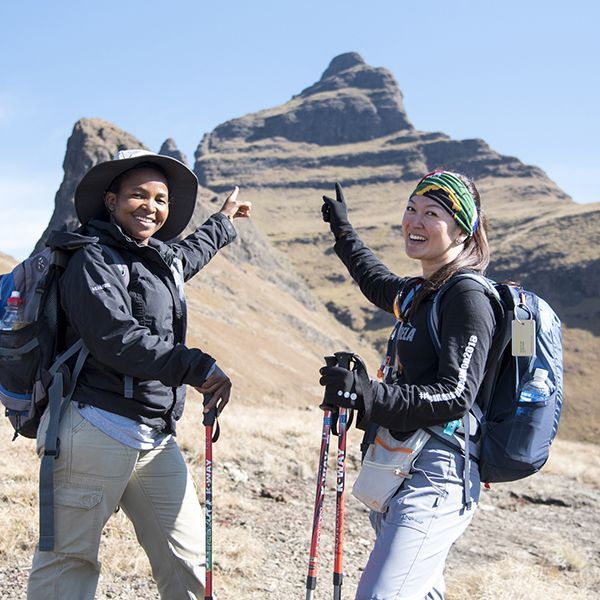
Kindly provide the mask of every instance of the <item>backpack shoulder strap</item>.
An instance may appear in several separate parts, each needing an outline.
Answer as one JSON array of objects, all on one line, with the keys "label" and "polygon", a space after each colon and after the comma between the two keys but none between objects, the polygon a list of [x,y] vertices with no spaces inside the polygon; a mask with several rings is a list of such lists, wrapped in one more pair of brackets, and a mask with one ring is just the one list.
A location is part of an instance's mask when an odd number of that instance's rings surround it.
[{"label": "backpack shoulder strap", "polygon": [[[46,248],[43,252],[38,255],[35,260],[35,266],[32,268],[30,264],[26,270],[26,277],[33,281],[36,277],[29,275],[34,269],[44,273],[42,278],[37,283],[37,285],[30,298],[29,305],[26,305],[26,320],[30,321],[37,320],[40,315],[40,311],[42,300],[46,296],[48,286],[54,285],[58,295],[58,278],[64,271],[70,257],[68,252],[60,249],[52,249]],[[58,310],[58,303],[54,309]]]},{"label": "backpack shoulder strap", "polygon": [[[54,547],[54,460],[60,455],[60,440],[58,435],[60,422],[73,395],[78,377],[90,352],[80,338],[60,355],[49,370],[51,378],[51,384],[48,390],[48,403],[49,419],[44,444],[44,450],[40,466],[39,493],[40,514],[39,521],[39,549],[45,551],[52,551]],[[66,383],[62,367],[69,359],[76,355],[77,359],[71,373],[69,387],[65,389]]]},{"label": "backpack shoulder strap", "polygon": [[473,273],[459,273],[446,282],[435,294],[433,298],[433,302],[428,314],[428,327],[430,335],[436,351],[439,354],[441,350],[441,344],[439,332],[440,310],[441,302],[446,292],[461,280],[468,279],[475,281],[483,287],[486,294],[500,310],[502,315],[504,311],[502,301],[493,281],[481,275]]}]

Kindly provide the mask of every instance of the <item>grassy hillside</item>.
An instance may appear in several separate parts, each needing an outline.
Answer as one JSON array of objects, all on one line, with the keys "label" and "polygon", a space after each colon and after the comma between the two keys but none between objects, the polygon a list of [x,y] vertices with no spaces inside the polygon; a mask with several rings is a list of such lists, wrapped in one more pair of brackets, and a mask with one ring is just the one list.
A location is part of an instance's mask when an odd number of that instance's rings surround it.
[{"label": "grassy hillside", "polygon": [[[490,224],[491,263],[489,273],[499,280],[517,280],[549,301],[563,320],[565,360],[565,414],[560,434],[575,440],[598,442],[600,429],[600,409],[594,392],[596,364],[600,355],[599,314],[596,289],[600,280],[595,274],[600,267],[598,222],[600,215],[599,205],[578,205],[558,199],[541,189],[532,189],[524,196],[523,181],[497,180],[482,180],[479,185]],[[332,189],[272,189],[266,180],[262,188],[243,191],[244,197],[253,201],[255,221],[277,250],[281,251],[317,296],[340,322],[364,336],[382,353],[394,318],[376,309],[365,300],[332,250],[332,236],[320,217],[321,194],[332,193]],[[406,198],[412,189],[408,183],[345,187],[351,220],[365,241],[394,273],[410,275],[419,274],[418,264],[404,256],[400,224]],[[581,238],[581,243],[574,245],[572,240]]]},{"label": "grassy hillside", "polygon": [[[335,321],[323,307],[309,308],[266,280],[262,272],[251,264],[241,267],[220,256],[188,288],[190,315],[190,341],[212,353],[234,381],[234,395],[221,420],[222,436],[215,446],[214,497],[215,590],[220,598],[285,600],[303,596],[322,415],[317,408],[322,392],[316,381],[323,354],[342,347],[358,349],[372,366],[378,361],[368,342]],[[589,597],[597,587],[599,572],[600,457],[597,446],[557,440],[549,464],[541,474],[523,482],[496,487],[484,496],[472,527],[451,553],[448,572],[448,600],[479,598],[532,598],[563,599]],[[12,443],[8,421],[0,420],[0,532],[0,597],[24,600],[28,568],[37,536],[37,466],[33,441],[20,439]],[[97,598],[129,599],[157,598],[147,561],[123,512],[114,515],[104,533],[101,547],[102,575]],[[372,535],[364,508],[347,493],[347,508],[344,594],[351,598],[367,556]],[[202,496],[204,438],[201,423],[201,400],[192,390],[179,431],[179,441]],[[321,572],[317,597],[328,597],[330,584],[334,499],[333,476],[330,472],[322,540]],[[359,431],[352,429],[349,442],[348,490],[359,470]]]}]

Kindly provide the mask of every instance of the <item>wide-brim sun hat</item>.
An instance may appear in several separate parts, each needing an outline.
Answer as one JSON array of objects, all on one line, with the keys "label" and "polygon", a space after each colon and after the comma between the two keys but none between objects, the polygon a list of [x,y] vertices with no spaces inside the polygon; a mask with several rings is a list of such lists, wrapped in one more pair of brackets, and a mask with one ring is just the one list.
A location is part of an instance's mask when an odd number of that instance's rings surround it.
[{"label": "wide-brim sun hat", "polygon": [[186,165],[174,158],[153,153],[143,149],[128,149],[117,152],[113,160],[100,163],[91,168],[82,178],[75,191],[74,200],[77,215],[82,225],[95,218],[107,221],[108,215],[105,205],[105,193],[114,179],[135,166],[144,163],[156,164],[165,174],[168,180],[170,204],[168,217],[164,224],[153,236],[162,241],[171,240],[181,234],[190,222],[195,208],[198,186],[197,176]]}]

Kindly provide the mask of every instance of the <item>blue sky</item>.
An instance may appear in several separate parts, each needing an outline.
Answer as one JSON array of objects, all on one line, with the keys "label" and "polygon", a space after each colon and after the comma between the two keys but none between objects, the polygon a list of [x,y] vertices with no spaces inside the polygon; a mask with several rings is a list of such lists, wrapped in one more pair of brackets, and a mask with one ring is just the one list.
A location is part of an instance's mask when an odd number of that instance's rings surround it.
[{"label": "blue sky", "polygon": [[331,59],[342,52],[357,51],[372,66],[384,66],[393,72],[403,92],[407,114],[417,128],[428,131],[442,131],[458,139],[477,137],[485,139],[494,149],[540,167],[578,202],[599,201],[600,193],[592,182],[600,180],[599,41],[600,2],[572,0],[567,2],[533,0],[473,1],[329,0],[278,1],[128,0],[95,2],[56,0],[52,2],[26,0],[0,3],[0,179],[2,218],[0,222],[0,250],[21,258],[27,255],[53,211],[54,195],[60,183],[66,143],[75,122],[82,117],[99,117],[116,123],[156,151],[164,139],[172,136],[191,161],[202,135],[228,119],[284,102],[319,78]]}]

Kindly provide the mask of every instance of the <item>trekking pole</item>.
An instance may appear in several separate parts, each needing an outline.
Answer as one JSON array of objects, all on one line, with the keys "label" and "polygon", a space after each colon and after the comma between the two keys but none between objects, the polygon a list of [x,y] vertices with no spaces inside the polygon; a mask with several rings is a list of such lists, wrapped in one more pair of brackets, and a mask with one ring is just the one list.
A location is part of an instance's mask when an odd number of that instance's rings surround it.
[{"label": "trekking pole", "polygon": [[341,588],[343,580],[343,553],[344,531],[344,500],[343,500],[345,484],[346,437],[348,409],[341,408],[339,412],[338,427],[338,444],[337,467],[336,494],[336,509],[334,559],[333,581],[334,589],[333,600],[341,600]]},{"label": "trekking pole", "polygon": [[[326,481],[329,445],[332,422],[332,411],[326,408],[324,412],[319,464],[313,518],[311,543],[306,584],[306,600],[312,600],[314,596],[314,591],[316,587],[318,566],[318,557],[320,538],[320,531],[322,520],[322,512]],[[335,357],[330,356],[325,358],[327,366],[335,366],[336,362]]]},{"label": "trekking pole", "polygon": [[[351,409],[340,408],[339,412],[338,427],[338,443],[337,466],[336,493],[336,510],[335,533],[334,560],[333,578],[334,592],[333,596],[334,600],[341,600],[341,591],[343,580],[343,553],[344,531],[344,500],[345,478],[346,450],[346,445],[348,422],[348,417],[351,412]],[[335,357],[338,365],[349,370],[353,355],[346,352],[336,352]]]},{"label": "trekking pole", "polygon": [[[216,418],[216,409],[212,408],[211,410],[203,415],[203,423],[205,427],[205,529],[205,560],[206,566],[205,570],[206,574],[205,591],[205,600],[213,600],[212,587],[212,499],[212,479],[213,463],[212,450],[213,442],[217,440],[213,438],[213,428]],[[204,406],[211,400],[212,395],[205,395],[204,400]]]}]

